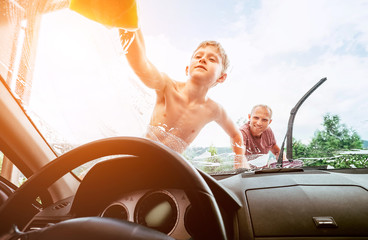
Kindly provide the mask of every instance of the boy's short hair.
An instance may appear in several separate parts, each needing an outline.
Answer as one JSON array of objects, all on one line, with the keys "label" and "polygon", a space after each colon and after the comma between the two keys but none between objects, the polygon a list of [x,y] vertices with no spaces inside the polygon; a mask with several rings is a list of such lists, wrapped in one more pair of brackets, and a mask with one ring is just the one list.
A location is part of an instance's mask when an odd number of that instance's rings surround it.
[{"label": "boy's short hair", "polygon": [[203,48],[208,46],[212,46],[216,48],[217,49],[219,53],[221,58],[222,58],[222,72],[225,73],[229,66],[229,60],[227,55],[224,49],[220,43],[216,41],[207,41],[209,40],[201,42],[194,52],[196,52],[198,49]]}]

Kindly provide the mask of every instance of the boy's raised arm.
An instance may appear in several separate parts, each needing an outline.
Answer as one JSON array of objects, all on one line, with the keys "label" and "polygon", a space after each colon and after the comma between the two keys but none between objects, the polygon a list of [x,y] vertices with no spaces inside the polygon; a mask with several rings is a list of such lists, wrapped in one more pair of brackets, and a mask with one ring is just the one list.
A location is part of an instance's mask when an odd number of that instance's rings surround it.
[{"label": "boy's raised arm", "polygon": [[126,42],[133,37],[132,42],[127,50],[126,57],[131,67],[135,73],[141,80],[144,84],[150,88],[157,90],[161,90],[165,88],[166,82],[167,77],[163,73],[159,72],[155,66],[150,62],[146,55],[145,45],[144,40],[142,33],[140,29],[134,32],[130,32],[123,29],[119,29],[120,40],[124,48],[126,43]]},{"label": "boy's raised arm", "polygon": [[243,142],[243,138],[241,133],[234,123],[229,117],[224,109],[220,106],[219,115],[216,121],[225,131],[230,137],[232,149],[236,156],[235,157],[235,168],[239,168],[241,167],[250,169],[249,163],[247,161],[244,154],[245,154],[245,150]]}]

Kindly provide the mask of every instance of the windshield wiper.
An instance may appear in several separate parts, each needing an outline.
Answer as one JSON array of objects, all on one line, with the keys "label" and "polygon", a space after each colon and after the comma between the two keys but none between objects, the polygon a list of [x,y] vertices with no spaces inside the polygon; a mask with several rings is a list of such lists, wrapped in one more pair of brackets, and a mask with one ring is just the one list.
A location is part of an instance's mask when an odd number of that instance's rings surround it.
[{"label": "windshield wiper", "polygon": [[300,168],[270,168],[268,169],[263,169],[255,171],[255,174],[274,173],[278,173],[295,172],[304,172],[304,170]]},{"label": "windshield wiper", "polygon": [[286,148],[287,154],[287,159],[291,162],[293,161],[292,150],[292,135],[294,120],[297,112],[300,107],[309,96],[320,86],[327,80],[326,76],[325,78],[323,78],[312,87],[298,102],[291,111],[290,114],[287,131],[281,146],[280,153],[278,157],[277,164],[278,169],[283,167],[283,154],[285,141],[287,140],[287,150]]}]

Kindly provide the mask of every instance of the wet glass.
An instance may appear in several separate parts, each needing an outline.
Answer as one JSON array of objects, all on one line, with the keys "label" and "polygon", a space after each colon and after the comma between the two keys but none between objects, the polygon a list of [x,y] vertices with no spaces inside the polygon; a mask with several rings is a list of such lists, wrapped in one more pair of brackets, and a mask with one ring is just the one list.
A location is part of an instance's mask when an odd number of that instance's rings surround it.
[{"label": "wet glass", "polygon": [[[219,1],[217,5],[210,1],[197,1],[177,2],[159,1],[155,3],[147,1],[140,1],[141,20],[140,24],[145,32],[148,54],[157,67],[179,81],[186,81],[185,69],[196,46],[204,39],[216,39],[222,43],[229,56],[231,65],[226,82],[211,89],[210,97],[224,106],[232,119],[239,127],[248,120],[248,113],[255,104],[262,103],[270,105],[274,111],[273,121],[270,125],[274,132],[277,142],[280,146],[286,131],[290,110],[305,92],[323,76],[329,79],[300,109],[294,125],[294,155],[307,166],[352,167],[366,167],[368,130],[366,90],[367,86],[367,31],[365,25],[368,20],[367,13],[359,10],[368,7],[361,2],[347,3],[328,1],[310,1],[297,6],[292,3],[255,2],[252,6],[236,1]],[[54,150],[59,155],[87,142],[107,137],[120,136],[132,136],[145,137],[150,130],[148,126],[155,102],[155,92],[143,85],[129,67],[124,54],[129,51],[131,28],[124,32],[128,37],[122,39],[118,29],[99,24],[69,9],[69,1],[25,1],[3,0],[0,6],[0,74]],[[170,146],[199,168],[211,173],[237,170],[228,135],[214,123],[209,123],[190,146],[180,139],[170,140]],[[310,145],[318,130],[323,134],[323,120],[327,113],[340,116],[340,124],[356,131],[363,144],[329,154],[328,150],[309,152],[315,146]],[[275,157],[269,154],[248,159],[255,168],[273,167]],[[325,19],[318,21],[313,17],[317,8]],[[199,14],[187,14],[195,6]],[[347,8],[356,13],[353,17],[347,15]],[[207,16],[209,3],[213,8]],[[341,143],[345,138],[337,138]]]}]

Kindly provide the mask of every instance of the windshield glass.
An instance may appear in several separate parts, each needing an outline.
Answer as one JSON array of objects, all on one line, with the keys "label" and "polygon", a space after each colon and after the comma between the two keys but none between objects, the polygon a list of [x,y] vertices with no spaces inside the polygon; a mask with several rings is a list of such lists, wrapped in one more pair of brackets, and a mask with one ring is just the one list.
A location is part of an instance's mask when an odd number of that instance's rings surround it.
[{"label": "windshield glass", "polygon": [[[197,167],[211,174],[229,172],[248,166],[238,165],[236,148],[242,148],[252,169],[277,168],[277,156],[286,135],[291,110],[309,89],[325,76],[328,80],[311,94],[299,108],[293,122],[291,154],[282,156],[283,167],[298,167],[323,166],[329,168],[367,168],[368,149],[368,98],[366,92],[368,88],[368,5],[367,1],[219,1],[191,1],[144,0],[138,1],[138,22],[143,35],[146,56],[159,72],[165,73],[161,80],[173,81],[175,93],[167,96],[141,79],[152,82],[156,75],[146,77],[144,70],[137,73],[126,55],[135,51],[132,47],[137,39],[120,39],[122,32],[116,27],[103,25],[70,8],[68,0],[38,1],[2,0],[1,4],[0,25],[0,74],[55,152],[60,155],[82,144],[105,137],[124,136],[149,137],[176,150]],[[212,60],[208,46],[197,52],[198,45],[205,40],[215,40],[221,44],[230,62],[224,79],[221,71],[213,72],[217,76],[204,93],[197,90],[192,96],[186,92],[195,82],[195,76],[210,72],[212,61],[220,66],[224,59],[219,50],[215,50],[216,59]],[[166,114],[178,116],[180,111],[181,118],[164,121]],[[174,95],[180,105],[167,104]],[[234,125],[242,139],[235,142]],[[184,107],[184,100],[189,102],[189,96],[196,100]],[[163,108],[159,104],[162,99],[166,101]],[[238,146],[239,141],[248,145]]]}]

